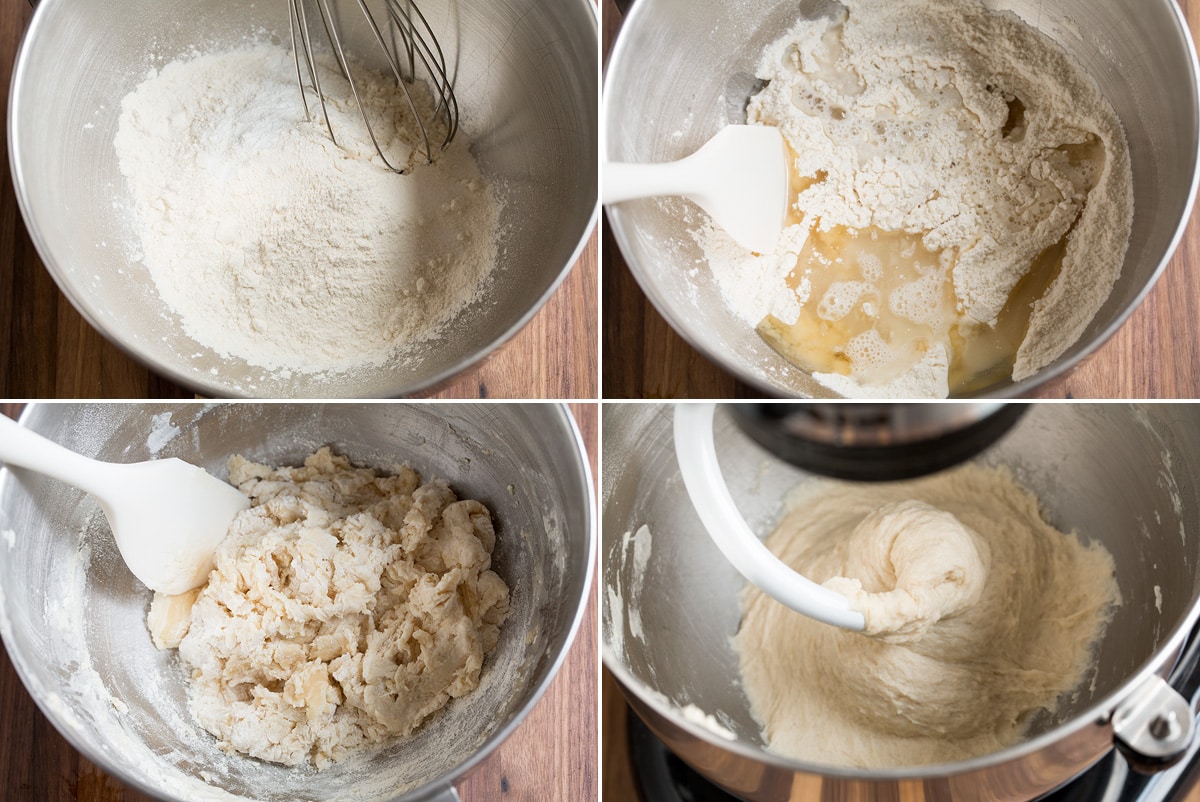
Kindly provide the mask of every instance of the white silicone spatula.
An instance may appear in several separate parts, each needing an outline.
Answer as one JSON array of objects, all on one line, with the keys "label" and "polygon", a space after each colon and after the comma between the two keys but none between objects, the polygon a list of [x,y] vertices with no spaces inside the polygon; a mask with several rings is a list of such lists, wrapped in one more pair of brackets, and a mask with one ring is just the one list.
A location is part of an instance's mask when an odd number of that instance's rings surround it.
[{"label": "white silicone spatula", "polygon": [[603,175],[603,203],[610,204],[646,197],[673,195],[686,197],[701,207],[740,244],[755,252],[765,254],[773,251],[783,228],[788,206],[788,169],[785,145],[778,129],[770,126],[731,125],[721,130],[695,153],[679,161],[656,164],[606,162]]},{"label": "white silicone spatula", "polygon": [[249,506],[249,501],[240,491],[197,467],[176,458],[124,464],[97,461],[71,451],[0,415],[0,461],[51,476],[81,489],[97,498],[114,534],[118,549],[131,571],[146,587],[173,596],[204,584],[213,567],[213,556],[236,514]]},{"label": "white silicone spatula", "polygon": [[714,404],[676,404],[674,419],[674,437],[677,459],[687,492],[708,534],[729,562],[751,583],[780,603],[800,613],[828,624],[861,632],[865,626],[864,614],[852,609],[847,598],[800,575],[772,553],[752,531],[739,512],[729,491],[718,463],[713,432]]}]

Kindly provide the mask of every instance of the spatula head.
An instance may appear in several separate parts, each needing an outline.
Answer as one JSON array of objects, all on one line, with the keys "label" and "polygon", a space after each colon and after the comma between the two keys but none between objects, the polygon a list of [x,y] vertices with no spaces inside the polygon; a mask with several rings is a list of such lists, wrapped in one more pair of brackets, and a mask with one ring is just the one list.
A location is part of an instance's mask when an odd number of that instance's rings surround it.
[{"label": "spatula head", "polygon": [[235,488],[196,466],[177,459],[165,459],[120,466],[126,487],[116,498],[102,504],[121,554],[133,574],[150,589],[169,595],[175,595],[204,584],[213,567],[213,557],[219,543],[224,539],[235,516],[249,506],[249,500]]},{"label": "spatula head", "polygon": [[696,180],[703,189],[690,197],[740,244],[755,252],[766,254],[773,252],[782,231],[788,207],[789,170],[785,143],[779,129],[771,126],[751,125],[731,125],[723,129],[686,161],[705,173]]}]

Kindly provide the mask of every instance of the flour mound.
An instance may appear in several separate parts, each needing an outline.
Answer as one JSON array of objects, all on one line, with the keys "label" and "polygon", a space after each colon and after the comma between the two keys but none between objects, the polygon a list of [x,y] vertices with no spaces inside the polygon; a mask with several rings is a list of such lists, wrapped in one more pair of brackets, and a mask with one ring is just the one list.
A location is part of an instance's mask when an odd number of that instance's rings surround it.
[{"label": "flour mound", "polygon": [[[167,307],[179,317],[188,336],[223,356],[279,372],[339,372],[387,364],[398,356],[419,357],[415,347],[442,332],[471,303],[482,298],[497,258],[498,202],[483,179],[462,132],[432,165],[425,165],[413,112],[396,82],[368,69],[356,70],[357,86],[381,145],[394,165],[411,167],[411,175],[392,174],[378,157],[348,86],[330,62],[322,64],[322,81],[336,143],[330,138],[316,95],[307,96],[314,117],[306,121],[290,53],[280,47],[265,44],[174,61],[152,75],[123,100],[114,147],[131,191],[143,261]],[[420,83],[410,89],[422,120],[433,120],[433,98]],[[438,122],[429,134],[437,142],[445,130]]]},{"label": "flour mound", "polygon": [[230,459],[230,480],[252,499],[252,508],[238,515],[216,555],[216,566],[204,590],[181,597],[155,597],[148,623],[159,648],[177,644],[181,658],[193,669],[188,708],[201,726],[219,739],[221,749],[291,766],[312,762],[319,768],[376,744],[412,733],[430,714],[478,687],[484,657],[493,650],[509,610],[508,586],[490,567],[495,537],[488,509],[475,500],[459,500],[443,481],[423,481],[407,466],[394,476],[379,476],[321,448],[299,468],[274,469],[236,457]]}]

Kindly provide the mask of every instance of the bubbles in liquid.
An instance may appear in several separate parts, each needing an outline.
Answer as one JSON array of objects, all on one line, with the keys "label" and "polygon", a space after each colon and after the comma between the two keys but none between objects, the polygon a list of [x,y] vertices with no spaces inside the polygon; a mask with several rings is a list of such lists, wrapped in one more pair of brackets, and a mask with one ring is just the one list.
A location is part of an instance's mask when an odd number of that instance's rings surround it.
[{"label": "bubbles in liquid", "polygon": [[948,279],[935,269],[931,269],[915,280],[896,287],[889,295],[889,309],[895,314],[913,323],[928,326],[935,329],[944,327],[949,321],[942,319],[945,311],[942,307],[943,285]]},{"label": "bubbles in liquid", "polygon": [[995,325],[982,324],[959,315],[952,281],[953,257],[924,249],[921,234],[835,227],[827,232],[813,230],[788,281],[794,289],[805,288],[804,298],[820,300],[803,304],[797,320],[789,324],[769,315],[758,325],[758,333],[783,356],[806,371],[849,375],[866,384],[881,384],[894,380],[916,365],[935,342],[944,344],[951,358],[949,380],[952,395],[979,390],[1008,377],[1035,303],[1058,274],[1066,248],[1067,237],[1041,254],[1012,292]]},{"label": "bubbles in liquid", "polygon": [[867,374],[875,374],[886,372],[897,356],[890,345],[883,338],[877,329],[869,329],[851,338],[847,343],[844,350],[846,356],[856,368],[856,372]]},{"label": "bubbles in liquid", "polygon": [[817,311],[820,318],[829,321],[837,321],[848,315],[859,302],[863,295],[872,290],[871,285],[863,281],[844,281],[833,283],[822,297]]},{"label": "bubbles in liquid", "polygon": [[881,260],[877,255],[865,251],[857,254],[858,264],[864,279],[869,282],[877,282],[882,279],[883,273],[883,264]]},{"label": "bubbles in liquid", "polygon": [[758,328],[765,338],[792,362],[810,371],[851,375],[867,383],[885,383],[900,376],[936,342],[949,343],[949,327],[956,319],[956,302],[949,274],[949,261],[944,267],[939,254],[925,249],[918,234],[887,232],[872,228],[858,230],[837,226],[828,231],[813,230],[788,281],[794,288],[803,280],[811,284],[811,297],[820,301],[803,305],[796,321],[790,325],[769,316]]}]

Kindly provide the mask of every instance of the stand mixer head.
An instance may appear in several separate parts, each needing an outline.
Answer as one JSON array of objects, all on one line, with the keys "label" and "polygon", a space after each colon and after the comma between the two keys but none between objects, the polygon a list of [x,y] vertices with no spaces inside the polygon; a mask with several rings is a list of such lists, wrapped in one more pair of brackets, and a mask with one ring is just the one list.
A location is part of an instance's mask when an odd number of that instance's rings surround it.
[{"label": "stand mixer head", "polygon": [[1009,431],[1026,410],[1026,405],[994,403],[925,403],[921,404],[883,403],[744,403],[729,405],[734,420],[745,434],[777,457],[812,473],[852,481],[888,481],[912,478],[950,468],[980,453]]}]

